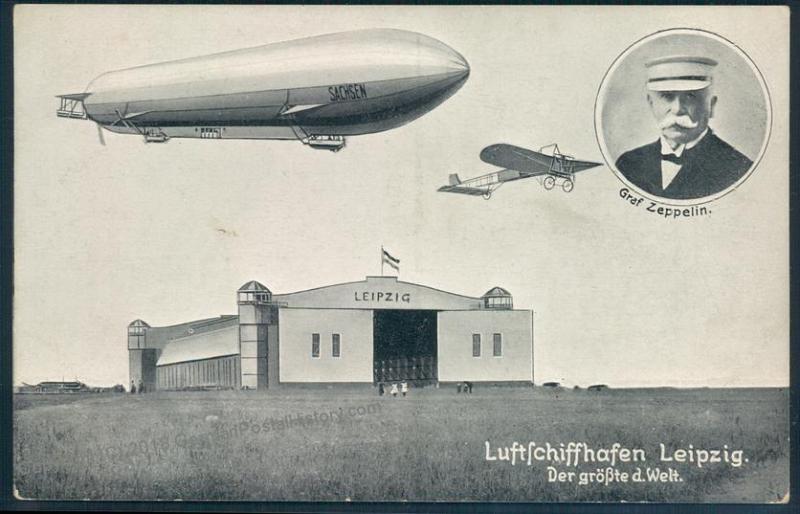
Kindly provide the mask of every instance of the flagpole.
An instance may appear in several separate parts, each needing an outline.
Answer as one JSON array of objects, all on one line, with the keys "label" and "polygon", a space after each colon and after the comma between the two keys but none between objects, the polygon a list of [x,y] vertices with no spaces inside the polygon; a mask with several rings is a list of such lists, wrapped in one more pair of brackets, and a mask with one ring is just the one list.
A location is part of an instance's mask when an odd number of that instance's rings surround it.
[{"label": "flagpole", "polygon": [[384,259],[383,254],[384,250],[382,245],[381,247],[381,276],[385,275],[384,274]]}]

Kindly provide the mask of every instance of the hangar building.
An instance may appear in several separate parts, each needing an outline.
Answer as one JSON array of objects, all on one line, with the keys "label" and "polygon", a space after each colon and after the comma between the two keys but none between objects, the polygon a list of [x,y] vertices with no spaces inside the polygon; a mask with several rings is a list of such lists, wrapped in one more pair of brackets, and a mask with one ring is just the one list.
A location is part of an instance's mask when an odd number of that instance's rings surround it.
[{"label": "hangar building", "polygon": [[490,383],[531,383],[533,379],[533,331],[531,310],[514,309],[511,293],[496,286],[480,297],[470,297],[402,281],[390,276],[370,276],[363,280],[285,294],[274,294],[257,280],[246,283],[237,291],[238,315],[227,315],[156,328],[139,319],[128,325],[128,340],[130,379],[148,390],[163,390],[208,387],[262,389],[288,385],[333,384],[372,384],[401,380],[422,384],[468,381]]}]

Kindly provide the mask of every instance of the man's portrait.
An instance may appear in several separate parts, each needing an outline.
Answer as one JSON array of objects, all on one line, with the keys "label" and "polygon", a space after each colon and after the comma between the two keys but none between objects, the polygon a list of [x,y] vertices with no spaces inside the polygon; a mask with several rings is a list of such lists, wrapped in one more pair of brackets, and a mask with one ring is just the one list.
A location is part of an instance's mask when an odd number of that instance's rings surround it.
[{"label": "man's portrait", "polygon": [[[623,180],[643,193],[664,201],[688,202],[712,199],[730,190],[744,180],[766,143],[769,126],[768,104],[757,71],[732,50],[722,51],[722,44],[702,36],[662,37],[650,45],[645,44],[620,58],[621,63],[607,74],[600,123],[602,127],[601,146],[607,159]],[[699,39],[706,44],[694,44]]]}]

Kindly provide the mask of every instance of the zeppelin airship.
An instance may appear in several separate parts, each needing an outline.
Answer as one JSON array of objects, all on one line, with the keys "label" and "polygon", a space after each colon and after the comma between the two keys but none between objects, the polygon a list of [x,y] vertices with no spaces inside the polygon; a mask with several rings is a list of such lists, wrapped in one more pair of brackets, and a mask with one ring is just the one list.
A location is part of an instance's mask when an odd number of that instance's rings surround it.
[{"label": "zeppelin airship", "polygon": [[61,103],[57,113],[61,117],[87,119],[112,132],[139,135],[148,143],[165,142],[171,138],[299,140],[313,148],[337,151],[345,146],[345,137],[380,132],[401,126],[427,113],[455,93],[468,79],[470,68],[463,56],[442,42],[422,34],[397,29],[373,29],[323,35],[210,55],[107,72],[94,79],[82,93],[59,95]]}]

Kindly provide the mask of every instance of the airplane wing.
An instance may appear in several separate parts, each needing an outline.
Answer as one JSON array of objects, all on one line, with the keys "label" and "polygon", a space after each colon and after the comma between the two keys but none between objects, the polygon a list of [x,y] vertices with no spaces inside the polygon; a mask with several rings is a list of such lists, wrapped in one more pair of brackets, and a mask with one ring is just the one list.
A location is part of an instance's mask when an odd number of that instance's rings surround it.
[{"label": "airplane wing", "polygon": [[480,158],[485,162],[497,166],[522,172],[529,176],[545,175],[550,169],[553,157],[523,148],[508,144],[495,144],[485,147],[480,154]]},{"label": "airplane wing", "polygon": [[[484,161],[491,164],[519,171],[527,176],[537,176],[549,173],[553,164],[554,156],[507,144],[494,144],[483,149],[479,157]],[[562,155],[558,160],[566,169],[568,161],[568,168],[573,174],[582,171],[601,165],[601,163],[575,160]]]}]

